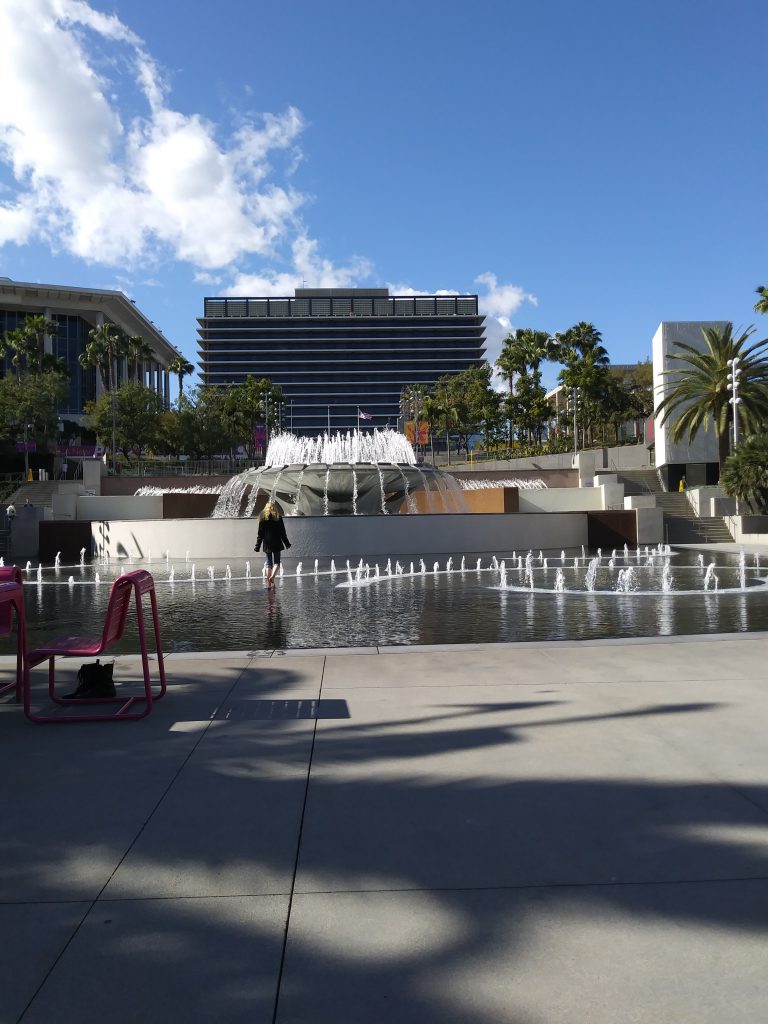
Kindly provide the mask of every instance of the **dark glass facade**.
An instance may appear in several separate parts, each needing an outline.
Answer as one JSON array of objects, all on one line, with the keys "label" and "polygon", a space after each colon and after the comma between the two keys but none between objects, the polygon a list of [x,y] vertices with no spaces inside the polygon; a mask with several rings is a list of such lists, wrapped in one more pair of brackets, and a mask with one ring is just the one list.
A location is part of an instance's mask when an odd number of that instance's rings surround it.
[{"label": "dark glass facade", "polygon": [[402,389],[407,386],[432,386],[440,376],[465,370],[481,363],[484,351],[483,316],[478,314],[476,295],[389,296],[387,289],[297,289],[293,298],[205,298],[203,317],[199,319],[201,380],[204,384],[228,386],[244,383],[246,376],[265,377],[283,389],[283,427],[299,434],[316,434],[328,429],[346,431],[358,427],[358,409],[374,416],[361,424],[368,427],[396,426]]},{"label": "dark glass facade", "polygon": [[[41,315],[56,325],[56,329],[44,339],[45,352],[62,360],[68,372],[68,394],[60,404],[58,414],[63,418],[83,422],[84,406],[102,393],[101,381],[95,366],[82,367],[78,359],[90,340],[90,332],[101,323],[113,324],[128,337],[140,337],[147,343],[152,353],[145,362],[143,374],[150,387],[160,394],[166,404],[170,404],[169,373],[167,366],[179,353],[128,297],[121,292],[64,285],[19,282],[0,275],[0,338],[17,327],[23,327],[27,317]],[[125,357],[115,359],[116,384],[133,377],[134,370]],[[0,359],[0,376],[15,372],[10,356]]]},{"label": "dark glass facade", "polygon": [[[53,355],[63,359],[69,375],[69,393],[67,399],[59,406],[58,414],[64,417],[77,415],[81,413],[86,402],[93,400],[96,396],[96,367],[84,369],[79,362],[79,356],[88,342],[88,333],[93,326],[81,317],[76,315],[52,314],[50,319],[58,325],[57,333],[51,337]],[[39,310],[31,310],[25,311],[0,309],[0,338],[7,332],[24,326],[25,317],[39,314]],[[11,362],[11,355],[7,354],[0,364],[2,376],[15,372]]]}]

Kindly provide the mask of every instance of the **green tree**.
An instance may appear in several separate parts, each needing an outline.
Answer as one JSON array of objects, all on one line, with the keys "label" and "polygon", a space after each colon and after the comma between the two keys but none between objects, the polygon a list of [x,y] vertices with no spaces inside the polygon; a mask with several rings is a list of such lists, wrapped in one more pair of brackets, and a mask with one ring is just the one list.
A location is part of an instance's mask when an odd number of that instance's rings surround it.
[{"label": "green tree", "polygon": [[87,405],[86,409],[98,438],[105,444],[110,444],[113,427],[113,399],[114,403],[114,433],[116,446],[128,457],[136,452],[140,462],[142,449],[155,445],[158,436],[163,405],[162,398],[151,389],[139,382],[131,381],[122,384],[115,392],[102,394],[99,399]]},{"label": "green tree", "polygon": [[714,327],[702,328],[705,344],[703,351],[687,343],[678,342],[678,350],[668,357],[681,365],[665,371],[671,383],[671,390],[657,406],[656,413],[661,424],[671,421],[670,437],[675,444],[687,435],[691,442],[703,427],[706,431],[713,422],[718,442],[719,463],[721,471],[729,451],[729,426],[732,421],[731,394],[728,389],[729,361],[738,356],[741,373],[738,386],[739,406],[739,423],[745,435],[762,429],[768,420],[768,362],[765,357],[768,339],[746,345],[754,330],[752,326],[735,338],[732,324],[728,323],[724,328]]},{"label": "green tree", "polygon": [[[503,404],[508,420],[509,441],[512,445],[516,426],[527,433],[536,432],[540,438],[543,427],[542,415],[546,403],[544,390],[541,385],[541,363],[556,358],[559,353],[559,346],[546,332],[529,328],[522,328],[510,333],[504,340],[501,352],[495,364],[498,371],[507,384],[510,398]],[[532,403],[531,408],[525,403]],[[531,380],[524,381],[527,376]]]},{"label": "green tree", "polygon": [[505,415],[510,423],[515,423],[529,440],[535,439],[540,445],[544,427],[553,414],[552,404],[546,399],[546,391],[535,375],[521,374],[516,380],[513,393],[505,399],[504,406]]},{"label": "green tree", "polygon": [[179,401],[183,393],[183,380],[184,376],[191,375],[194,371],[194,365],[186,359],[182,354],[178,354],[168,365],[168,370],[177,376],[179,388]]},{"label": "green tree", "polygon": [[32,355],[31,338],[25,334],[23,327],[17,327],[5,332],[0,343],[0,356],[9,358],[17,378],[20,378],[25,369],[29,364]]},{"label": "green tree", "polygon": [[721,481],[725,493],[749,504],[753,512],[760,514],[768,514],[768,434],[753,434],[736,449],[725,461],[722,472]]},{"label": "green tree", "polygon": [[492,369],[487,362],[478,367],[473,367],[459,373],[446,375],[438,379],[434,391],[434,398],[441,407],[449,411],[459,436],[459,445],[469,451],[469,437],[474,433],[483,432],[487,442],[498,433],[502,423],[501,404],[501,395],[492,388]]},{"label": "green tree", "polygon": [[282,395],[281,388],[273,386],[267,378],[257,379],[249,374],[243,384],[230,387],[226,392],[223,404],[223,411],[235,443],[243,446],[248,458],[255,459],[256,453],[255,426],[262,424],[266,426],[269,435],[276,426],[278,419],[278,402]]},{"label": "green tree", "polygon": [[160,420],[157,446],[160,453],[177,456],[183,453],[194,459],[212,458],[230,449],[238,441],[231,422],[223,411],[225,392],[220,388],[202,386],[183,395],[175,408],[164,412]]},{"label": "green tree", "polygon": [[26,373],[14,378],[10,376],[0,379],[0,431],[4,437],[14,438],[21,435],[24,425],[31,427],[30,438],[42,443],[55,434],[57,421],[57,405],[66,398],[67,390],[66,377],[54,370],[45,370],[35,373]]},{"label": "green tree", "polygon": [[135,381],[144,383],[144,369],[147,363],[154,355],[154,351],[142,336],[131,336],[126,339],[125,348],[125,353],[129,362],[133,365],[134,372],[133,376]]},{"label": "green tree", "polygon": [[764,286],[758,286],[756,293],[759,297],[754,306],[754,311],[761,314],[768,313],[768,287]]},{"label": "green tree", "polygon": [[29,368],[35,367],[42,372],[45,365],[45,336],[54,335],[58,332],[58,324],[42,315],[26,315],[22,329],[23,335],[27,341],[28,363]]},{"label": "green tree", "polygon": [[100,326],[89,331],[89,340],[79,358],[80,363],[83,367],[96,366],[101,377],[103,387],[110,392],[114,392],[116,377],[116,360],[127,353],[127,341],[123,332],[113,324],[106,322]]},{"label": "green tree", "polygon": [[607,351],[603,345],[601,334],[592,323],[580,322],[561,334],[556,335],[557,361],[565,365],[557,377],[567,388],[578,388],[580,396],[579,424],[582,432],[582,447],[594,441],[594,425],[601,419],[603,398],[607,389],[609,358]]}]

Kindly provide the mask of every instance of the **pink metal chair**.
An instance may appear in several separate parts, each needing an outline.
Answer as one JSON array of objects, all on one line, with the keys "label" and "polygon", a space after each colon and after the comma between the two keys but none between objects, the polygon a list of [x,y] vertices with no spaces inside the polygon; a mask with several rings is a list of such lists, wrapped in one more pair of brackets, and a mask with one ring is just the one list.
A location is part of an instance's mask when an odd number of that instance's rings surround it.
[{"label": "pink metal chair", "polygon": [[[36,649],[29,654],[24,689],[24,711],[33,722],[66,723],[87,721],[138,720],[150,714],[154,702],[162,698],[166,692],[166,681],[153,576],[147,570],[137,570],[118,577],[113,583],[102,634],[96,637],[72,636],[58,639],[47,645]],[[57,696],[55,690],[55,657],[94,657],[103,653],[122,637],[129,612],[131,594],[135,594],[135,603],[144,682],[143,695],[70,699]],[[31,700],[29,670],[47,659],[49,666],[48,694],[53,703],[68,707],[74,706],[120,704],[112,713],[91,713],[76,715],[42,715],[33,713],[30,706]],[[149,665],[142,600],[145,594],[149,594],[157,653],[160,683],[158,691],[153,693]],[[143,703],[143,708],[137,711],[131,710],[138,703]]]},{"label": "pink metal chair", "polygon": [[[17,702],[21,701],[26,667],[26,631],[23,586],[20,570],[5,569],[0,577],[0,636],[9,636],[12,630],[13,613],[15,610],[17,630],[17,659],[15,680],[0,686],[0,696],[15,688]],[[14,572],[19,575],[17,580],[14,576]]]}]

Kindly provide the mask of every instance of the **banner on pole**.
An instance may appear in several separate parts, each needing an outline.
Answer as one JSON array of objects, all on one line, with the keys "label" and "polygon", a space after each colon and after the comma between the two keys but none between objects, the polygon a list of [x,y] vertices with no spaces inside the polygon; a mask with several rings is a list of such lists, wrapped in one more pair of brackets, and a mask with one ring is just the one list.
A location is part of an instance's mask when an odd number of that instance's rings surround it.
[{"label": "banner on pole", "polygon": [[412,444],[426,445],[429,441],[429,432],[430,426],[428,422],[424,420],[418,420],[418,438],[416,435],[416,424],[414,420],[405,421],[405,435],[408,441]]}]

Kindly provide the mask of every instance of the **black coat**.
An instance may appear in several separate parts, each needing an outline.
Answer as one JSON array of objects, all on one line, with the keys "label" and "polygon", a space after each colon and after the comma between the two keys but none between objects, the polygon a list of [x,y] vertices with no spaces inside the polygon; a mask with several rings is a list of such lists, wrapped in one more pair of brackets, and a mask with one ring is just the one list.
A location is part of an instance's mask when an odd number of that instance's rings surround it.
[{"label": "black coat", "polygon": [[258,551],[263,544],[264,552],[273,552],[280,551],[291,546],[288,540],[282,518],[276,519],[260,519],[255,550]]}]

